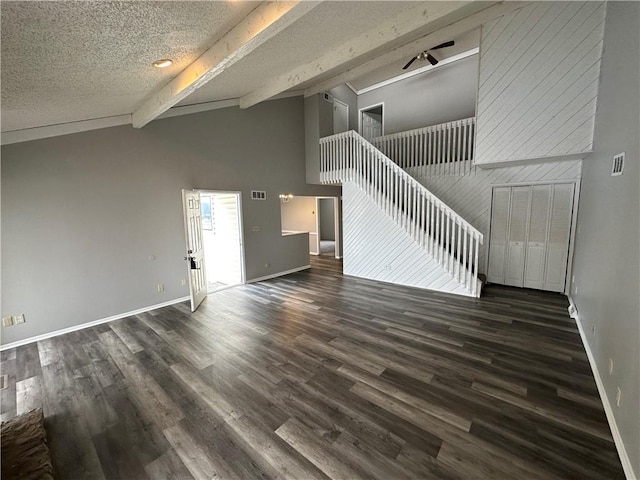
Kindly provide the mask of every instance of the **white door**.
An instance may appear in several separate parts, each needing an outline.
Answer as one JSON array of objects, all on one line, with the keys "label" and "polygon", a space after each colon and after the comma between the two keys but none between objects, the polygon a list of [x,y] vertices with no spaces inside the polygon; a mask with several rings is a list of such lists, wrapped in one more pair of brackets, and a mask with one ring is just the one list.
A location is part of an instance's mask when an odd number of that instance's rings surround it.
[{"label": "white door", "polygon": [[491,231],[489,250],[488,271],[487,278],[488,282],[501,284],[505,284],[505,258],[509,233],[509,211],[511,191],[511,187],[494,188],[492,202]]},{"label": "white door", "polygon": [[362,135],[365,139],[370,140],[377,137],[382,136],[382,120],[379,115],[371,114],[367,112],[362,112],[362,116],[361,120],[362,126]]},{"label": "white door", "polygon": [[527,225],[529,221],[530,187],[513,187],[511,194],[511,203],[509,217],[509,232],[507,248],[506,273],[505,284],[513,286],[523,287],[525,251],[525,246],[527,235]]},{"label": "white door", "polygon": [[202,226],[202,221],[199,192],[182,190],[185,227],[185,232],[187,252],[185,259],[188,263],[191,306],[192,311],[195,311],[207,295],[207,286],[205,270],[203,237]]},{"label": "white door", "polygon": [[564,292],[565,285],[571,226],[571,221],[573,213],[574,184],[554,184],[551,210],[550,214],[548,243],[545,280],[544,289],[559,292]]},{"label": "white door", "polygon": [[508,187],[497,187],[493,189],[491,224],[487,278],[489,282],[559,292],[564,292],[565,285],[573,209],[574,183]]},{"label": "white door", "polygon": [[528,239],[527,237],[526,257],[524,287],[538,289],[544,289],[545,263],[545,258],[547,250],[548,224],[550,201],[552,185],[537,185],[532,187],[531,207]]},{"label": "white door", "polygon": [[334,98],[333,105],[333,133],[335,134],[345,132],[349,130],[348,121],[349,113],[349,109],[348,105]]}]

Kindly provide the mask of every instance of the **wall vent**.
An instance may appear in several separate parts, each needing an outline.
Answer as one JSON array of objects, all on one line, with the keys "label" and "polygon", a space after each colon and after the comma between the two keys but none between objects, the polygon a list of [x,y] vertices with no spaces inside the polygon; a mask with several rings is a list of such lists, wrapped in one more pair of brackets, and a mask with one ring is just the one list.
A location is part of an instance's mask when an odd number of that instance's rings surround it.
[{"label": "wall vent", "polygon": [[323,95],[324,100],[329,101],[327,102],[333,103],[333,96],[327,92],[324,92]]},{"label": "wall vent", "polygon": [[0,390],[3,390],[7,388],[8,386],[8,375],[5,374],[5,375],[0,376]]},{"label": "wall vent", "polygon": [[613,158],[612,172],[611,175],[614,176],[619,176],[623,174],[624,164],[625,152],[615,155]]},{"label": "wall vent", "polygon": [[252,190],[251,193],[251,199],[254,200],[266,200],[266,191],[260,191]]}]

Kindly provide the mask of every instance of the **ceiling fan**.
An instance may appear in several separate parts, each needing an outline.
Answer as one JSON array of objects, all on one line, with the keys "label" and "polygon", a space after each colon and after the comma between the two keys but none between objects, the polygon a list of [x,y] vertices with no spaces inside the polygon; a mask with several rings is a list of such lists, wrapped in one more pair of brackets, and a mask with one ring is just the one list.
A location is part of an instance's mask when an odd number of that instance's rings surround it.
[{"label": "ceiling fan", "polygon": [[456,43],[453,41],[448,41],[421,52],[416,56],[411,59],[402,69],[406,69],[410,67],[414,61],[418,60],[422,61],[427,60],[432,64],[430,65],[435,65],[439,62],[436,58],[429,53],[430,51],[452,46]]}]

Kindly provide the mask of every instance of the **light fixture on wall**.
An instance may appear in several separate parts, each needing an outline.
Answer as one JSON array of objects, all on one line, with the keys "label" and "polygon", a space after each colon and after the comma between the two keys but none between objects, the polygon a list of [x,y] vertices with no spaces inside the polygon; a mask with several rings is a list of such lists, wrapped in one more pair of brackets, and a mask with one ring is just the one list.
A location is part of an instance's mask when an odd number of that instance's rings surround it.
[{"label": "light fixture on wall", "polygon": [[292,194],[280,194],[279,196],[282,201],[282,202],[286,203],[287,202],[295,196]]}]

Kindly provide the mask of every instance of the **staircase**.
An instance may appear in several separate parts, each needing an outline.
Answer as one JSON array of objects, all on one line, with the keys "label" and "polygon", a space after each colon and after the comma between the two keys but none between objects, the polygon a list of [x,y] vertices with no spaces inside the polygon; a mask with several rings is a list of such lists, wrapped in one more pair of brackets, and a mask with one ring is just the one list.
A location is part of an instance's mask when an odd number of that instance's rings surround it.
[{"label": "staircase", "polygon": [[[399,229],[401,238],[394,237],[392,242],[408,242],[401,248],[411,254],[404,254],[403,261],[421,265],[430,271],[417,286],[475,297],[479,297],[481,286],[478,269],[479,245],[483,244],[483,235],[402,168],[423,167],[435,175],[439,172],[468,172],[472,169],[474,118],[376,138],[371,144],[353,130],[320,139],[320,179],[324,184],[343,184],[345,219],[347,211],[353,212],[356,206],[347,204],[350,198],[357,199],[359,209],[372,209],[368,225],[372,222],[384,225],[393,223],[393,229]],[[360,244],[381,242],[381,238],[373,230],[365,232],[368,238],[362,238]],[[376,255],[382,255],[385,250],[382,244]],[[349,254],[345,249],[345,272]],[[345,236],[359,232],[348,232],[345,225]],[[414,272],[408,272],[409,277],[419,276]]]}]

